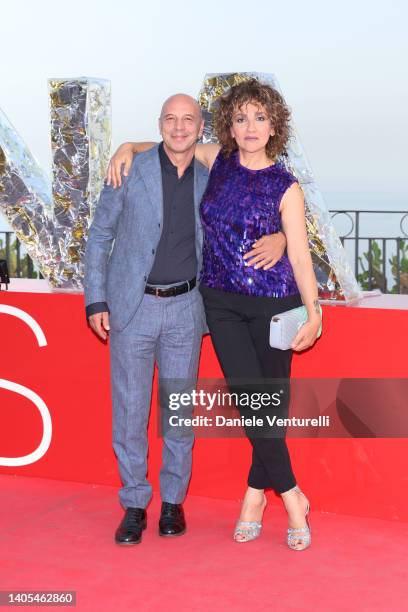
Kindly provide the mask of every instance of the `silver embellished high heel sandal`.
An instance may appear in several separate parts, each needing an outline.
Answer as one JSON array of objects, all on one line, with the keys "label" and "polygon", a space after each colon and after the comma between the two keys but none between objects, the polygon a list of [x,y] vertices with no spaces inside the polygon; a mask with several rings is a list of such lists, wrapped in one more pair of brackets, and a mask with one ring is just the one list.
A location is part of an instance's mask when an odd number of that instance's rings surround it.
[{"label": "silver embellished high heel sandal", "polygon": [[[241,543],[247,542],[255,539],[259,537],[261,532],[262,526],[262,522],[258,521],[242,521],[238,520],[235,529],[233,537],[234,541]],[[265,494],[264,497],[264,510],[265,510],[267,502]]]},{"label": "silver embellished high heel sandal", "polygon": [[[308,499],[307,502],[307,507],[305,515],[305,518],[307,526],[300,528],[287,528],[287,543],[289,548],[296,551],[304,550],[311,545],[311,530],[308,519],[308,515],[310,510],[310,505]],[[300,489],[297,485],[293,489],[300,493],[307,499],[305,495]],[[296,548],[300,539],[303,547],[301,548]]]}]

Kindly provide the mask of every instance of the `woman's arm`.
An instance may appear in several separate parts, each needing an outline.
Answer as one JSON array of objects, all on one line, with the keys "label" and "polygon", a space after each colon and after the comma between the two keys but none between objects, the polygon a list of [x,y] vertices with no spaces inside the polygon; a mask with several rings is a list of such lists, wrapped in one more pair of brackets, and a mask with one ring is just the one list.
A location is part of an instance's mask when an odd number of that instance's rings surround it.
[{"label": "woman's arm", "polygon": [[221,148],[220,144],[197,144],[195,151],[195,158],[199,161],[210,170]]},{"label": "woman's arm", "polygon": [[282,199],[280,207],[283,228],[287,241],[287,252],[302,299],[308,313],[308,322],[301,327],[292,345],[293,349],[299,351],[309,347],[315,342],[321,321],[320,311],[318,301],[318,289],[310,252],[306,227],[304,197],[299,185],[295,182],[285,193]]},{"label": "woman's arm", "polygon": [[119,147],[111,159],[109,163],[107,175],[107,184],[112,186],[115,188],[121,186],[122,179],[121,176],[123,169],[123,175],[127,176],[132,164],[134,154],[141,153],[154,147],[158,143],[152,142],[126,142],[119,146]]},{"label": "woman's arm", "polygon": [[[154,142],[126,142],[119,147],[112,157],[109,163],[107,175],[107,184],[116,188],[121,186],[122,178],[122,170],[124,176],[127,176],[133,160],[134,155],[148,150],[154,147],[158,143]],[[197,144],[195,151],[195,157],[210,170],[221,147],[217,144]]]}]

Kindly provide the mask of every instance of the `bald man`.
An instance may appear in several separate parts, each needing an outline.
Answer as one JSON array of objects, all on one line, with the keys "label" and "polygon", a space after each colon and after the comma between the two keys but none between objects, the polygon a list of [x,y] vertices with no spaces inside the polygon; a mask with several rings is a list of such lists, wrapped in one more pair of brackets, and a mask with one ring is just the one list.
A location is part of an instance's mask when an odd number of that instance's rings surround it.
[{"label": "bald man", "polygon": [[[85,257],[85,277],[84,286],[87,318],[94,332],[105,342],[109,336],[113,417],[113,445],[118,461],[122,484],[119,495],[125,514],[115,534],[115,541],[122,545],[139,544],[146,524],[146,508],[152,496],[152,488],[147,479],[147,431],[154,364],[158,366],[163,445],[160,490],[162,503],[158,534],[169,537],[182,535],[187,530],[182,506],[191,473],[192,429],[187,427],[167,426],[171,420],[170,399],[192,391],[195,387],[202,336],[206,328],[204,309],[195,279],[201,267],[202,231],[199,215],[199,204],[207,184],[208,170],[194,158],[195,146],[203,131],[203,122],[199,105],[191,96],[176,94],[164,103],[158,122],[163,141],[133,158],[116,188],[108,184],[104,186],[89,233]],[[178,422],[192,414],[192,405],[179,407],[177,411]]]},{"label": "bald man", "polygon": [[[170,98],[164,104],[158,125],[164,142],[135,157],[129,172],[118,189],[106,184],[103,189],[89,233],[85,257],[85,279],[84,283],[86,314],[92,329],[104,341],[109,337],[113,418],[113,445],[118,461],[122,484],[119,495],[125,514],[115,534],[115,541],[123,546],[140,543],[146,523],[146,508],[152,496],[152,488],[147,479],[147,428],[149,415],[154,364],[158,366],[161,410],[164,414],[162,423],[168,423],[169,394],[189,392],[195,385],[202,335],[205,329],[205,317],[201,297],[195,284],[201,256],[202,236],[198,207],[207,183],[208,170],[193,158],[195,145],[204,128],[199,106],[193,98],[180,94]],[[182,505],[191,473],[191,452],[194,438],[191,428],[164,428],[160,489],[162,500],[159,535],[172,537],[182,535],[186,528]],[[191,413],[191,407],[182,407],[185,416]]]}]

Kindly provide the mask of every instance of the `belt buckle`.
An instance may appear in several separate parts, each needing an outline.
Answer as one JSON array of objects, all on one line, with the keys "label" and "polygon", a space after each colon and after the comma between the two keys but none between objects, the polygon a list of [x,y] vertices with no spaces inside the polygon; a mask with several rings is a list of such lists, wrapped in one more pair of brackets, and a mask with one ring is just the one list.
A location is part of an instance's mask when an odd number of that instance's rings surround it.
[{"label": "belt buckle", "polygon": [[157,286],[155,289],[155,296],[158,297],[159,297],[159,289]]}]

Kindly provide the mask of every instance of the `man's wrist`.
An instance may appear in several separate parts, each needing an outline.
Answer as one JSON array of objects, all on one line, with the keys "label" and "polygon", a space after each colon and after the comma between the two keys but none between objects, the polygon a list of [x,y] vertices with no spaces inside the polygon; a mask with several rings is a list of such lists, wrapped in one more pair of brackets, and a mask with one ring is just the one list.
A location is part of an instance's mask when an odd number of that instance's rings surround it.
[{"label": "man's wrist", "polygon": [[286,249],[287,242],[286,237],[287,236],[283,233],[284,232],[280,230],[278,233],[279,235],[280,233],[280,237],[282,241],[282,243]]},{"label": "man's wrist", "polygon": [[87,320],[90,316],[103,312],[107,312],[110,313],[107,303],[107,302],[103,301],[101,302],[95,302],[90,304],[86,306],[86,316]]}]

